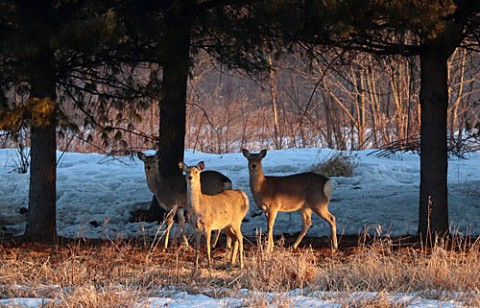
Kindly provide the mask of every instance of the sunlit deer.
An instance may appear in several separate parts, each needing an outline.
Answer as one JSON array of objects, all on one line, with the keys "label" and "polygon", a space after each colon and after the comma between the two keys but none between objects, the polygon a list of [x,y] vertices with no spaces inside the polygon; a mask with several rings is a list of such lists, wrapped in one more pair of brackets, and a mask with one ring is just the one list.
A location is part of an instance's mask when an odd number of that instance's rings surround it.
[{"label": "sunlit deer", "polygon": [[292,246],[295,250],[307,232],[311,225],[311,217],[312,211],[316,213],[329,223],[332,233],[333,249],[337,250],[336,223],[336,218],[328,211],[328,205],[331,198],[333,187],[331,180],[321,175],[310,172],[297,174],[286,176],[265,176],[262,166],[262,159],[267,155],[267,150],[262,150],[260,153],[254,154],[243,148],[242,153],[248,160],[248,165],[250,181],[250,186],[253,197],[258,207],[265,212],[268,226],[267,251],[273,251],[273,230],[276,217],[278,212],[287,212],[300,211],[303,219],[303,228],[296,241]]},{"label": "sunlit deer", "polygon": [[203,161],[194,166],[188,166],[181,161],[178,166],[185,171],[185,178],[187,185],[187,189],[188,201],[193,212],[193,222],[195,229],[196,240],[195,251],[195,266],[198,267],[198,253],[202,234],[206,236],[207,254],[209,265],[211,267],[211,252],[210,239],[212,230],[222,230],[234,243],[231,258],[231,263],[233,267],[236,263],[236,259],[237,251],[239,250],[240,267],[243,268],[243,236],[241,230],[241,224],[249,208],[249,201],[247,196],[242,190],[226,190],[215,195],[210,196],[202,193],[200,187],[203,180],[200,176],[205,166]]},{"label": "sunlit deer", "polygon": [[[168,248],[169,234],[174,221],[176,215],[182,232],[183,242],[188,246],[188,240],[185,233],[185,222],[184,211],[187,207],[187,190],[184,176],[180,174],[172,176],[165,176],[160,172],[158,162],[158,152],[154,155],[146,155],[141,152],[137,153],[138,158],[144,162],[144,167],[147,183],[149,188],[155,196],[159,204],[167,213],[167,227],[165,235],[164,249]],[[213,171],[206,171],[202,173],[202,186],[201,188],[204,193],[212,195],[220,192],[224,190],[233,188],[231,180],[219,172]],[[216,240],[218,240],[218,232]]]}]

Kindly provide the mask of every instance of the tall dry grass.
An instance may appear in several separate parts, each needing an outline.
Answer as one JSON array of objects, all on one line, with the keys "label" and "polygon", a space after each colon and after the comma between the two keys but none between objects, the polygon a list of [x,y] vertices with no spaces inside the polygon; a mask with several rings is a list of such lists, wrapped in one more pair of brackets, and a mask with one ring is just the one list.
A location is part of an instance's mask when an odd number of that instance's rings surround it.
[{"label": "tall dry grass", "polygon": [[[173,246],[168,252],[163,252],[162,248],[140,241],[89,242],[78,240],[55,246],[45,246],[30,244],[0,246],[0,298],[29,297],[38,297],[50,299],[46,307],[92,307],[109,306],[124,307],[131,306],[150,296],[158,296],[159,292],[168,292],[170,286],[192,293],[203,292],[213,297],[234,296],[242,297],[241,289],[248,289],[254,292],[242,301],[244,307],[291,307],[293,304],[287,292],[295,290],[324,299],[331,299],[348,307],[386,307],[407,305],[393,297],[398,293],[414,293],[423,297],[440,300],[455,297],[457,301],[474,306],[480,306],[480,241],[469,242],[465,239],[454,239],[454,244],[441,242],[431,249],[411,245],[403,246],[389,238],[379,238],[368,244],[360,239],[354,248],[342,249],[332,254],[328,248],[320,249],[304,248],[294,251],[280,243],[271,254],[265,252],[262,238],[257,238],[257,245],[249,245],[246,250],[245,270],[229,267],[227,254],[222,247],[213,251],[214,263],[211,270],[203,258],[200,270],[195,270],[193,264],[193,250]],[[279,292],[281,296],[269,297],[267,292]]]},{"label": "tall dry grass", "polygon": [[[427,298],[442,300],[454,297],[468,305],[479,306],[480,302],[480,240],[472,242],[468,239],[458,237],[448,242],[439,242],[432,248],[427,249],[422,247],[402,246],[387,237],[376,239],[367,245],[365,240],[359,239],[358,245],[353,252],[344,251],[331,255],[327,253],[320,255],[313,249],[303,249],[299,252],[292,252],[287,248],[277,247],[276,251],[270,256],[259,249],[249,258],[250,262],[242,278],[242,285],[247,288],[267,292],[284,292],[298,287],[311,294],[327,291],[335,298],[347,306],[366,307],[391,307],[393,298],[392,294],[402,293],[407,294],[415,293]],[[351,294],[364,294],[368,295],[351,297]],[[400,306],[404,306],[408,303],[403,302]]]}]

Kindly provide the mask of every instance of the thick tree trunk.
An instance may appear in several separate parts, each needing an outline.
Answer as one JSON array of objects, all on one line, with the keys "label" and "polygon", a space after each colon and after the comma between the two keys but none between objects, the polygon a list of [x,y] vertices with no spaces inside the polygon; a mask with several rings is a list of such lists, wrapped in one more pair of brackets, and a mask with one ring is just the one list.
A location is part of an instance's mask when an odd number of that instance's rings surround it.
[{"label": "thick tree trunk", "polygon": [[190,57],[190,38],[191,18],[189,11],[191,8],[190,0],[179,0],[166,19],[167,25],[165,45],[169,47],[165,54],[163,73],[163,95],[160,105],[160,131],[159,133],[160,171],[166,175],[179,174],[178,162],[183,161],[184,153],[185,128],[186,120],[186,98],[189,69],[191,64]]},{"label": "thick tree trunk", "polygon": [[159,146],[160,158],[159,162],[161,172],[165,175],[179,174],[178,162],[183,161],[184,153],[185,124],[186,122],[186,93],[187,87],[188,67],[183,69],[180,66],[184,66],[178,62],[184,62],[185,58],[179,56],[177,63],[169,63],[164,68],[163,84],[164,92],[160,107],[160,119]]},{"label": "thick tree trunk", "polygon": [[29,208],[27,224],[24,236],[27,240],[46,242],[53,242],[56,236],[56,124],[55,113],[56,107],[55,74],[53,62],[53,53],[45,52],[31,63],[30,77],[31,89],[30,97],[32,105],[31,144],[31,166],[29,198]]},{"label": "thick tree trunk", "polygon": [[[161,173],[167,176],[181,173],[177,163],[184,160],[185,127],[186,123],[186,102],[187,86],[189,71],[191,65],[190,54],[190,39],[191,21],[190,10],[193,6],[190,0],[178,0],[173,10],[169,12],[169,16],[166,18],[167,24],[166,36],[164,42],[165,46],[169,46],[164,55],[163,64],[163,81],[162,88],[163,94],[160,104],[159,152],[160,154],[159,166]],[[151,217],[155,216],[159,219],[163,216],[163,212],[159,207],[157,202],[153,201],[148,214]]]},{"label": "thick tree trunk", "polygon": [[450,23],[445,24],[445,28],[437,37],[422,44],[420,59],[421,88],[420,93],[421,117],[421,172],[420,195],[419,222],[418,232],[424,240],[432,240],[436,235],[443,236],[449,234],[447,177],[448,167],[447,137],[448,89],[448,59],[459,45],[464,38],[465,23],[469,16],[473,16],[479,12],[480,8],[479,2],[466,0],[457,2],[456,18]]},{"label": "thick tree trunk", "polygon": [[[33,1],[17,1],[20,24],[28,31],[32,31],[28,37],[37,40],[28,56],[24,56],[24,73],[27,77],[30,85],[31,129],[31,155],[30,174],[29,207],[27,223],[24,237],[28,240],[44,242],[53,242],[56,236],[56,81],[54,52],[50,47],[52,38],[48,32],[54,19],[54,1],[50,0],[42,1]],[[32,46],[27,43],[27,49]]]},{"label": "thick tree trunk", "polygon": [[447,56],[443,56],[433,50],[420,55],[421,69],[421,87],[420,92],[421,114],[421,169],[419,221],[418,232],[423,238],[430,239],[431,236],[448,234],[449,228],[448,216],[447,171],[448,166],[447,153],[447,118],[448,96]]}]

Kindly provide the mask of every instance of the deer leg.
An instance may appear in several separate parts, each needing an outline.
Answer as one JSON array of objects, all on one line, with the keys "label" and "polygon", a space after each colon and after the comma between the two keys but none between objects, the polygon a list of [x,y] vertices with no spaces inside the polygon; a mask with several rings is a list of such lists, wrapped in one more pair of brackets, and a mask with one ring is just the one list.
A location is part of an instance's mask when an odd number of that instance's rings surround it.
[{"label": "deer leg", "polygon": [[215,248],[218,242],[220,236],[221,230],[217,230],[216,233],[216,234],[213,245],[211,246],[214,248]]},{"label": "deer leg", "polygon": [[236,238],[232,238],[234,241],[232,252],[231,261],[231,265],[234,266],[236,265],[236,259],[238,251],[239,245],[239,240],[237,236],[234,237]]},{"label": "deer leg", "polygon": [[237,230],[232,226],[230,226],[229,229],[229,235],[230,241],[234,240],[233,247],[233,248],[231,252],[232,253],[231,258],[231,265],[234,266],[236,265],[236,259],[238,251],[239,245],[239,235]]},{"label": "deer leg", "polygon": [[231,237],[227,237],[226,240],[226,248],[227,250],[231,250],[232,248],[232,239]]},{"label": "deer leg", "polygon": [[237,240],[239,244],[239,250],[240,268],[244,269],[243,268],[244,266],[244,262],[243,243],[243,236],[241,233],[239,237]]},{"label": "deer leg", "polygon": [[[236,238],[236,240],[234,246],[234,256],[236,256],[237,250],[238,245],[239,247],[239,254],[240,264],[240,268],[243,268],[243,236],[241,230],[241,224],[237,226],[236,226],[233,231],[234,231]],[[232,265],[236,264],[235,263],[235,259],[233,257],[232,259]]]},{"label": "deer leg", "polygon": [[303,223],[303,228],[296,241],[293,245],[293,248],[296,249],[308,231],[312,224],[311,219],[312,210],[309,208],[304,207],[300,210],[301,212]]},{"label": "deer leg", "polygon": [[335,216],[331,214],[328,210],[329,209],[323,209],[317,212],[324,220],[328,222],[331,228],[332,236],[333,251],[338,249],[337,237],[336,230],[336,220]]},{"label": "deer leg", "polygon": [[266,212],[268,227],[267,249],[267,252],[272,252],[274,247],[273,230],[274,225],[277,214],[277,211],[275,210],[271,210]]},{"label": "deer leg", "polygon": [[165,234],[164,250],[167,250],[168,246],[169,236],[169,234],[174,222],[174,219],[176,211],[176,205],[168,214],[166,219],[167,221],[167,228]]},{"label": "deer leg", "polygon": [[186,247],[189,247],[188,239],[186,235],[185,228],[185,223],[184,210],[181,208],[177,210],[177,215],[180,227],[182,234],[183,240]]},{"label": "deer leg", "polygon": [[206,229],[205,230],[206,242],[207,250],[207,254],[209,267],[213,266],[212,265],[211,258],[211,230],[212,229],[208,228]]},{"label": "deer leg", "polygon": [[231,248],[230,253],[230,262],[233,266],[235,264],[236,260],[236,255],[238,247],[236,240],[236,236],[232,227],[230,226],[223,229],[223,230],[227,237],[228,242],[230,242],[230,246],[233,239],[235,242],[234,241],[233,251]]},{"label": "deer leg", "polygon": [[202,235],[200,230],[196,229],[195,232],[195,268],[198,268],[199,260],[199,250],[201,239],[201,235]]}]

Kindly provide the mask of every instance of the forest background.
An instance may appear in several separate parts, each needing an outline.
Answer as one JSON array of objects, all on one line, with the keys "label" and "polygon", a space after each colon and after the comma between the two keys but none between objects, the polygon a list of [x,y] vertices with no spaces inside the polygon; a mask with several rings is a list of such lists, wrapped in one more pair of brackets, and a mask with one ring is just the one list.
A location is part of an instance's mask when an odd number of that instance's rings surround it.
[{"label": "forest background", "polygon": [[[222,153],[237,152],[244,147],[255,149],[269,148],[273,149],[311,147],[325,147],[341,150],[354,150],[387,148],[391,147],[404,150],[419,150],[420,126],[419,82],[418,61],[401,57],[378,58],[367,54],[359,54],[350,59],[343,59],[333,52],[311,61],[299,55],[284,56],[272,61],[269,76],[248,76],[237,70],[227,70],[204,53],[198,54],[195,59],[196,63],[192,72],[187,95],[187,127],[185,139],[186,148],[209,153]],[[122,155],[155,148],[159,133],[158,102],[152,98],[139,108],[128,106],[119,109],[113,102],[98,106],[98,97],[90,96],[87,106],[107,110],[106,115],[102,112],[94,122],[102,124],[94,127],[82,125],[82,120],[74,121],[79,130],[63,130],[57,144],[60,151],[97,152],[114,155]],[[459,152],[469,150],[478,136],[480,119],[480,56],[477,51],[458,49],[449,60],[449,96],[448,121],[449,149]],[[2,132],[1,147],[29,147],[28,127],[23,128],[14,137],[7,131]],[[63,112],[75,119],[82,119],[82,112],[72,104],[67,104]],[[152,68],[146,67],[136,69],[134,77],[147,80]],[[28,99],[22,95],[15,95],[15,103],[21,105]]]},{"label": "forest background", "polygon": [[[54,240],[56,232],[56,149],[74,149],[75,138],[112,154],[128,154],[133,149],[158,147],[160,168],[165,175],[180,174],[176,164],[183,159],[185,146],[208,152],[228,152],[254,143],[254,147],[265,145],[273,148],[319,146],[342,149],[358,149],[388,146],[395,139],[395,149],[421,150],[419,232],[424,236],[430,233],[442,235],[448,234],[447,150],[461,152],[468,138],[477,138],[475,131],[478,121],[476,82],[480,5],[469,1],[425,2],[377,2],[257,1],[250,3],[239,1],[194,1],[182,0],[163,2],[46,2],[3,2],[0,29],[2,36],[0,54],[2,75],[0,127],[8,138],[18,143],[24,167],[30,165],[31,172],[28,220],[25,237],[35,240]],[[23,151],[27,146],[32,149],[29,164]],[[254,76],[253,80],[242,78],[235,71]]]}]

